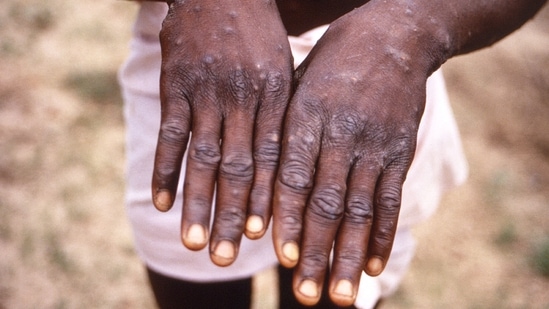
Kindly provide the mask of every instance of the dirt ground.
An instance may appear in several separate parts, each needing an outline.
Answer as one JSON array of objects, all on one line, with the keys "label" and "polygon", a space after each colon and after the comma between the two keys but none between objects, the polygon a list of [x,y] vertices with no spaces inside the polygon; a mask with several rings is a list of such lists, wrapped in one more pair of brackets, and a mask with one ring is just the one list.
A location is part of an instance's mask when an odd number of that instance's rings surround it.
[{"label": "dirt ground", "polygon": [[[2,0],[0,11],[0,308],[154,308],[141,266],[133,250],[131,235],[123,208],[124,170],[124,130],[120,97],[116,83],[116,70],[126,55],[131,22],[135,14],[134,4],[123,1]],[[549,8],[545,8],[535,20],[491,48],[454,59],[443,66],[470,167],[469,182],[445,196],[438,213],[417,229],[417,255],[401,287],[394,296],[384,303],[383,308],[549,308]],[[271,293],[272,275],[268,272],[259,277],[255,308],[269,308],[272,304]]]}]

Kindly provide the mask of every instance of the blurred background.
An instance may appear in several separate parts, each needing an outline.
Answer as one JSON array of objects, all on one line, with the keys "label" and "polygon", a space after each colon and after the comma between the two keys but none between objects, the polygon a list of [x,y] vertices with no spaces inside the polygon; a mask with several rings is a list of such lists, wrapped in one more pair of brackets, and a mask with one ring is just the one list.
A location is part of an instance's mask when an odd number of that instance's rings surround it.
[{"label": "blurred background", "polygon": [[[133,250],[132,239],[123,206],[124,174],[124,131],[121,100],[115,74],[127,53],[131,24],[136,12],[136,4],[124,1],[1,0],[0,9],[0,308],[154,308],[141,265]],[[417,255],[402,287],[382,308],[549,308],[549,6],[532,21],[491,48],[451,60],[443,66],[470,167],[469,181],[446,196],[437,214],[415,231],[418,239]],[[268,309],[271,299],[272,273],[267,272],[258,277],[255,307]]]}]

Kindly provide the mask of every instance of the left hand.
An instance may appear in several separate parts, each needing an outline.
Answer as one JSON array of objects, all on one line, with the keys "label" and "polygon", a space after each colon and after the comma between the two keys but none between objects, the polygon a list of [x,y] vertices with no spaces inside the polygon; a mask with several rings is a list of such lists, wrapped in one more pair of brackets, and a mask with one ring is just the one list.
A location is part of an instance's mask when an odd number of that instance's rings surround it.
[{"label": "left hand", "polygon": [[403,183],[414,156],[418,126],[424,109],[426,80],[435,66],[432,58],[426,53],[422,33],[410,38],[400,22],[375,11],[383,7],[366,5],[334,22],[296,73],[297,87],[286,115],[281,159],[275,189],[273,210],[274,220],[274,246],[280,262],[287,267],[297,266],[294,277],[294,291],[299,301],[310,306],[319,300],[323,280],[333,245],[334,251],[329,292],[332,300],[339,305],[346,306],[354,303],[362,270],[375,277],[381,273],[389,257],[397,226]]}]

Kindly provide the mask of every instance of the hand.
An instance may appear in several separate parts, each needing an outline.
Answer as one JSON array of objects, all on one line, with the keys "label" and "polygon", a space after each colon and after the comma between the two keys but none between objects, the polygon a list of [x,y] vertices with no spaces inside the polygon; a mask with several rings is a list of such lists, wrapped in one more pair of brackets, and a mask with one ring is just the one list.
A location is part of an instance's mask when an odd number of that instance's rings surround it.
[{"label": "hand", "polygon": [[[183,156],[188,149],[188,159],[184,190],[184,200],[181,230],[183,243],[188,249],[199,250],[205,247],[209,239],[212,262],[223,267],[235,261],[243,231],[249,238],[259,238],[264,234],[271,215],[271,196],[279,157],[282,121],[291,90],[292,59],[288,41],[275,4],[262,1],[238,1],[189,0],[185,1],[172,1],[160,35],[162,51],[161,96],[161,128],[159,133],[152,184],[154,205],[161,211],[169,211],[175,198]],[[210,237],[209,224],[214,191],[217,191],[215,217]]]},{"label": "hand", "polygon": [[427,78],[436,66],[433,56],[424,52],[427,35],[418,31],[413,37],[398,16],[390,19],[383,15],[384,10],[367,4],[334,22],[296,73],[297,87],[286,116],[281,159],[275,189],[273,212],[274,243],[278,258],[283,266],[295,267],[294,291],[299,301],[307,305],[315,304],[319,299],[323,281],[333,245],[334,252],[329,290],[331,298],[337,305],[348,306],[354,302],[362,269],[374,277],[381,273],[389,257],[397,225],[403,183],[415,152],[417,131],[425,103],[425,87]]}]

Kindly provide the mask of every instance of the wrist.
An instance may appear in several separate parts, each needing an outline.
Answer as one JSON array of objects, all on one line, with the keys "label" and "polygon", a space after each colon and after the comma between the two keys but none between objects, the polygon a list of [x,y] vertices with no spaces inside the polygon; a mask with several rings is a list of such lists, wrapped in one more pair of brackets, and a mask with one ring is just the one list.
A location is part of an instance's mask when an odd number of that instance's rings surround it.
[{"label": "wrist", "polygon": [[385,54],[393,58],[396,63],[410,70],[424,70],[427,76],[437,69],[454,54],[454,49],[446,23],[436,14],[430,14],[431,9],[436,11],[436,7],[425,8],[425,1],[393,0],[394,1],[373,0],[348,14],[349,22],[346,24],[359,29],[361,34],[367,34],[365,43],[371,48],[382,48]]},{"label": "wrist", "polygon": [[429,53],[433,61],[434,70],[451,57],[480,49],[496,42],[518,28],[534,15],[548,0],[503,1],[493,0],[480,1],[476,0],[448,1],[436,0],[372,0],[363,7],[370,7],[368,11],[380,16],[379,20],[388,20],[394,23],[384,25],[393,32],[397,27],[396,36],[402,35],[403,39],[410,38],[409,40],[417,39],[417,51],[422,49]]}]

